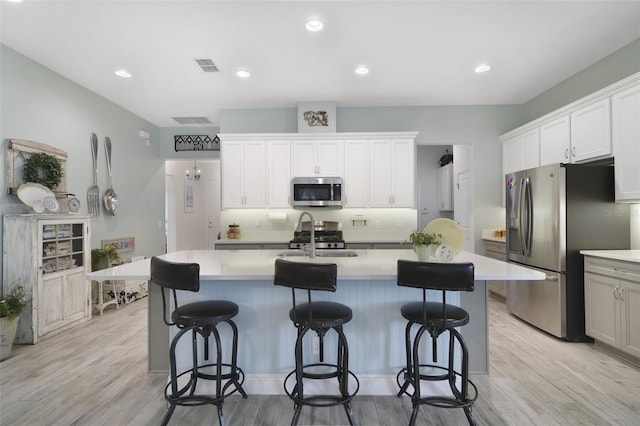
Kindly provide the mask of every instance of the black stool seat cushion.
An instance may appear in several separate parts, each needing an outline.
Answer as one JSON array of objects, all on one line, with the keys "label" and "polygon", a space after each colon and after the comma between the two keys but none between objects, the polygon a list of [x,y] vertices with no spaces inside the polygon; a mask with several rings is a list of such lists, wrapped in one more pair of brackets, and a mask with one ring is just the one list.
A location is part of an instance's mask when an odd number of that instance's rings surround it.
[{"label": "black stool seat cushion", "polygon": [[224,320],[229,320],[238,314],[239,308],[236,303],[228,301],[213,300],[211,301],[203,301],[190,303],[180,306],[172,312],[171,318],[174,323],[184,326],[213,325]]},{"label": "black stool seat cushion", "polygon": [[[300,324],[309,324],[312,329],[325,328],[329,328],[339,326],[348,322],[352,319],[352,310],[345,305],[334,302],[316,302],[300,304],[291,309],[289,315],[291,320]],[[311,316],[310,313],[310,305],[311,307]],[[308,321],[310,317],[312,320]]]},{"label": "black stool seat cushion", "polygon": [[[458,327],[466,325],[469,321],[469,315],[467,311],[457,306],[445,304],[445,308],[446,320],[444,326],[443,323],[443,307],[442,302],[426,302],[426,318],[427,324],[422,325],[442,325],[444,327]],[[401,313],[404,318],[410,321],[417,323],[422,324],[424,320],[423,311],[423,302],[413,302],[405,304],[401,308]]]}]

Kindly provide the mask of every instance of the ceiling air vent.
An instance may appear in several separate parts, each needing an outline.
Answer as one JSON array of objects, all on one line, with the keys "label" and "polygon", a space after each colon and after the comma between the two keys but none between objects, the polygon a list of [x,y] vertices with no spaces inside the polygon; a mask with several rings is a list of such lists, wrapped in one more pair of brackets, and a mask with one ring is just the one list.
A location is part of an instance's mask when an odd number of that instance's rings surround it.
[{"label": "ceiling air vent", "polygon": [[219,68],[217,67],[211,59],[195,59],[196,63],[201,67],[204,72],[220,72]]},{"label": "ceiling air vent", "polygon": [[181,124],[208,124],[213,123],[206,117],[172,117],[174,120]]}]

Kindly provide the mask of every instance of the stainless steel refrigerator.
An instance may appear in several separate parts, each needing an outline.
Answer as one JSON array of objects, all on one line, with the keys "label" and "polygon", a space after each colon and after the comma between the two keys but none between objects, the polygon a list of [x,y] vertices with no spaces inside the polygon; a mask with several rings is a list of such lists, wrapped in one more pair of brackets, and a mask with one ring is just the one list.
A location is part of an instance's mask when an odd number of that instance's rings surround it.
[{"label": "stainless steel refrigerator", "polygon": [[629,205],[614,203],[614,189],[613,166],[593,165],[569,165],[555,164],[506,175],[505,181],[507,242],[507,256],[509,262],[517,263],[545,273],[547,278],[541,281],[509,281],[507,287],[507,307],[510,312],[533,325],[557,337],[572,341],[586,341],[584,311],[584,267],[583,256],[578,253],[582,249],[628,249],[630,245],[630,226]]}]

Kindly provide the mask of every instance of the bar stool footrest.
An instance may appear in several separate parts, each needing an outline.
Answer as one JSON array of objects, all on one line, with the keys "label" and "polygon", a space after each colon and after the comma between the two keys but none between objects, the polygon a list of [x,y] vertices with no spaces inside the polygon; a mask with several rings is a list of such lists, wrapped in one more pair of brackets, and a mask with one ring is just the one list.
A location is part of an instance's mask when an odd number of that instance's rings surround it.
[{"label": "bar stool footrest", "polygon": [[[429,405],[441,408],[467,408],[472,406],[476,401],[478,394],[475,384],[471,380],[467,380],[468,384],[473,390],[473,398],[458,398],[454,396],[431,396],[418,399],[418,404],[422,404]],[[402,368],[396,376],[396,381],[401,390],[397,397],[405,394],[413,399],[415,394],[408,391],[409,386],[415,387],[413,374],[409,375],[406,368]],[[441,370],[447,373],[439,375],[433,375],[419,374],[420,380],[433,381],[440,381],[449,380],[450,372],[448,368],[436,365],[422,364],[418,367],[425,368],[431,368]],[[462,374],[454,370],[451,373],[455,378],[462,378]],[[399,382],[402,375],[404,379],[404,383]],[[460,392],[456,387],[456,394]]]},{"label": "bar stool footrest", "polygon": [[[245,375],[242,369],[236,366],[235,372],[231,371],[220,376],[220,378],[224,383],[222,390],[222,394],[218,396],[209,394],[193,394],[183,395],[192,387],[194,380],[194,370],[210,367],[217,367],[217,364],[207,364],[192,368],[187,370],[176,376],[176,380],[183,376],[188,374],[192,376],[178,391],[178,395],[174,396],[170,393],[171,381],[165,386],[165,399],[170,403],[183,406],[194,406],[210,404],[218,405],[227,397],[237,392],[242,394],[244,398],[248,398],[242,387],[245,379]],[[200,379],[207,380],[212,382],[216,382],[216,376],[195,371],[195,380]],[[222,367],[232,368],[231,364],[222,363]],[[230,392],[226,391],[233,385],[235,385]]]},{"label": "bar stool footrest", "polygon": [[[294,403],[302,405],[318,407],[328,407],[340,405],[349,404],[353,398],[359,391],[360,384],[356,375],[350,370],[347,371],[348,376],[355,380],[356,388],[354,392],[344,395],[318,395],[316,394],[301,398],[297,395],[295,383],[292,390],[287,389],[287,383],[293,375],[295,378],[296,370],[292,370],[286,377],[284,381],[284,392],[290,397]],[[318,364],[308,364],[303,367],[303,378],[312,379],[318,379],[322,380],[340,377],[339,376],[337,365],[320,363]],[[337,370],[325,373],[314,373],[304,372],[304,369],[310,367],[322,367],[320,366],[332,367]]]}]

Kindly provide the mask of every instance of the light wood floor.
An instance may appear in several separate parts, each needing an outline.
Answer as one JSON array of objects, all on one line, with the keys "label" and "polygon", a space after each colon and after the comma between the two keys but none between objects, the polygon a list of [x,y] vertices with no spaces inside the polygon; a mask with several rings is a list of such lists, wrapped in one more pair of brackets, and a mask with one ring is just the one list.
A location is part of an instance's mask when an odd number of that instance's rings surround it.
[{"label": "light wood floor", "polygon": [[[157,425],[165,412],[166,406],[162,394],[167,375],[146,373],[146,299],[117,310],[110,309],[83,326],[32,346],[18,346],[10,358],[0,363],[0,425]],[[640,425],[640,369],[617,360],[593,345],[561,342],[532,328],[507,313],[503,303],[492,299],[490,303],[491,375],[473,377],[480,393],[473,412],[482,425]],[[224,411],[228,425],[288,425],[293,412],[293,405],[286,396],[250,396],[246,401],[232,396],[225,404]],[[356,396],[352,405],[359,425],[407,425],[411,406],[409,398]],[[177,407],[171,425],[192,425],[217,424],[215,407],[204,406],[192,408]],[[299,425],[341,425],[347,422],[342,408],[314,409],[305,407]],[[466,421],[462,411],[421,407],[417,424],[464,425]]]}]

